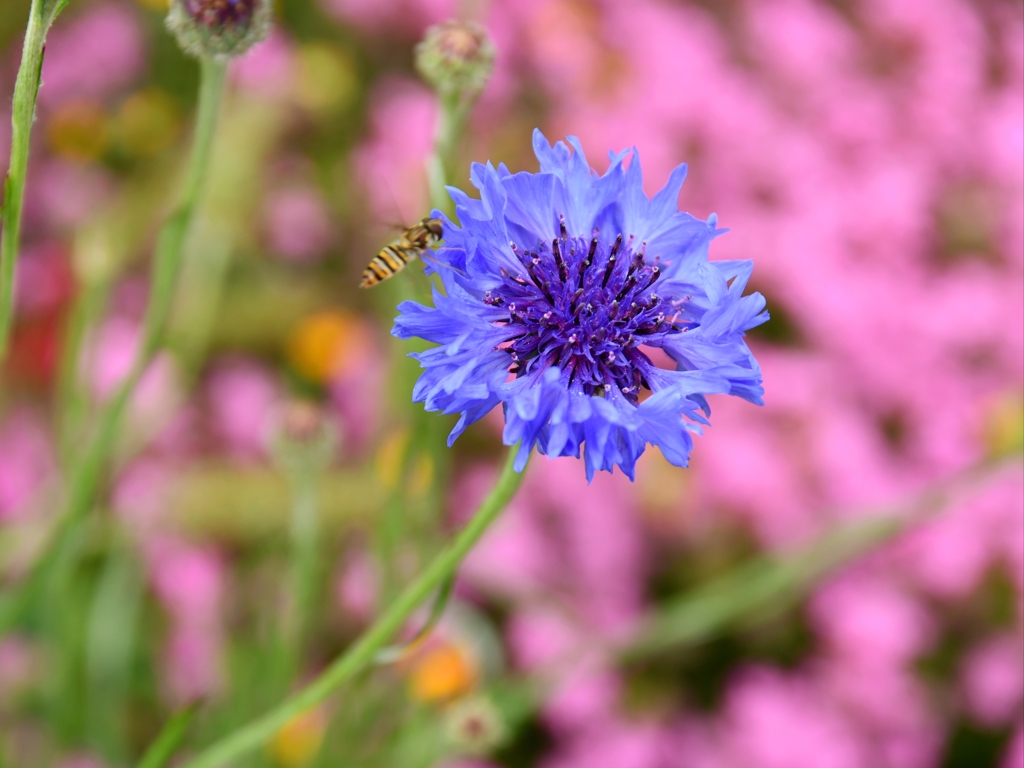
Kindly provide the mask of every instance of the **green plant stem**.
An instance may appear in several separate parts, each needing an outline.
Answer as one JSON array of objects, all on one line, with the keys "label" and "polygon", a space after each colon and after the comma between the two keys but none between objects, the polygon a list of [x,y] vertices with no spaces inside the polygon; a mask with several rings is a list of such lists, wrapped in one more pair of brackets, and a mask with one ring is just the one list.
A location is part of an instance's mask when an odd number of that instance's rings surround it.
[{"label": "green plant stem", "polygon": [[378,653],[407,620],[414,610],[451,575],[516,493],[524,476],[513,469],[517,446],[510,449],[502,472],[494,488],[481,505],[472,519],[414,582],[408,586],[388,608],[349,649],[312,682],[268,713],[230,734],[184,764],[181,768],[213,768],[224,765],[263,744],[293,717],[323,701],[348,680],[372,663]]},{"label": "green plant stem", "polygon": [[728,626],[756,626],[797,605],[822,578],[909,531],[949,511],[953,501],[965,493],[982,487],[1004,472],[1020,466],[1021,454],[1017,452],[1007,457],[986,459],[928,487],[900,503],[882,508],[852,510],[837,517],[843,520],[813,542],[784,556],[763,556],[757,557],[669,602],[645,621],[616,650],[622,662],[641,662],[652,656],[678,651],[716,637]]},{"label": "green plant stem", "polygon": [[201,78],[194,141],[184,189],[178,206],[165,222],[158,234],[150,282],[150,296],[143,322],[142,339],[128,375],[101,410],[95,432],[72,468],[66,506],[42,555],[35,563],[12,610],[0,611],[0,635],[7,629],[7,624],[18,617],[39,576],[49,571],[54,563],[66,557],[73,547],[77,527],[94,502],[104,468],[113,449],[125,412],[137,385],[152,359],[161,347],[184,245],[200,202],[210,158],[210,149],[219,113],[227,64],[204,58],[201,62]]},{"label": "green plant stem", "polygon": [[132,553],[122,540],[112,543],[91,598],[84,647],[85,698],[75,701],[84,712],[84,730],[88,745],[112,765],[124,764],[130,742],[127,723],[123,715],[129,707],[133,669],[137,658],[137,644],[145,593],[145,586],[143,574]]},{"label": "green plant stem", "polygon": [[440,95],[439,100],[439,111],[435,130],[433,151],[427,162],[428,186],[431,206],[441,210],[448,214],[452,214],[452,203],[445,187],[449,182],[456,157],[456,151],[463,134],[470,107],[474,100],[467,99],[459,95]]},{"label": "green plant stem", "polygon": [[[409,482],[413,478],[418,456],[425,452],[431,457],[434,476],[430,497],[426,506],[429,510],[437,505],[437,488],[443,485],[448,469],[446,438],[446,422],[420,408],[415,408],[409,427],[409,438],[399,457],[399,481],[385,505],[377,530],[377,550],[382,576],[382,595],[385,601],[390,599],[396,591],[397,575],[394,568],[394,559],[399,547],[403,524],[408,521]],[[432,151],[425,162],[431,206],[452,215],[451,201],[446,189],[470,108],[474,100],[457,94],[439,94],[437,122],[435,126]],[[404,352],[392,364],[397,369],[395,397],[402,409],[406,410],[410,392],[419,374],[419,366],[407,359]],[[431,280],[417,280],[403,283],[402,299],[429,303]],[[423,530],[415,539],[429,550],[429,535]],[[413,342],[406,348],[420,351],[426,347]]]},{"label": "green plant stem", "polygon": [[[425,453],[430,458],[433,476],[426,511],[427,515],[421,526],[425,529],[415,540],[420,546],[421,556],[434,550],[437,544],[436,533],[438,526],[442,501],[440,489],[445,488],[450,469],[450,453],[447,446],[447,435],[452,423],[427,412],[424,408],[415,408],[406,460],[406,470],[416,465],[418,456]],[[469,111],[476,98],[462,95],[439,93],[438,98],[439,111],[435,130],[432,153],[427,162],[428,183],[431,207],[442,211],[450,216],[454,214],[454,207],[446,188],[458,159],[460,146]],[[424,303],[432,303],[428,287],[436,281],[419,281],[425,292],[419,299]],[[402,477],[405,486],[417,473],[404,471]],[[418,365],[415,375],[419,374]]]},{"label": "green plant stem", "polygon": [[161,731],[140,762],[138,768],[162,768],[171,757],[183,740],[196,713],[197,705],[190,705],[174,714]]},{"label": "green plant stem", "polygon": [[316,592],[319,560],[318,544],[319,526],[318,493],[319,472],[308,466],[303,466],[292,474],[292,504],[290,524],[291,550],[291,575],[290,604],[282,637],[283,651],[286,655],[284,678],[285,686],[290,685],[295,674],[298,670],[307,636]]},{"label": "green plant stem", "polygon": [[63,331],[57,381],[56,416],[55,420],[61,467],[73,466],[83,423],[87,416],[89,396],[82,384],[80,374],[82,349],[89,331],[96,325],[106,306],[110,285],[110,280],[84,282],[76,294]]},{"label": "green plant stem", "polygon": [[209,163],[210,149],[220,109],[226,64],[204,58],[201,62],[201,80],[194,142],[185,186],[179,206],[168,218],[158,235],[150,284],[150,296],[143,322],[142,340],[137,350],[129,374],[102,410],[96,435],[73,475],[65,518],[72,521],[81,517],[92,505],[102,469],[111,451],[122,421],[123,415],[139,381],[162,344],[164,332],[185,243],[199,203]]},{"label": "green plant stem", "polygon": [[21,62],[15,84],[12,107],[12,126],[10,160],[4,188],[3,229],[0,239],[0,364],[4,361],[7,351],[13,315],[15,269],[20,245],[20,229],[32,130],[43,62],[46,35],[54,20],[68,1],[55,2],[51,0],[32,0],[24,40]]},{"label": "green plant stem", "polygon": [[183,250],[200,198],[209,163],[209,151],[219,114],[226,64],[204,58],[201,62],[201,78],[195,137],[185,186],[179,206],[168,218],[158,235],[150,284],[150,297],[144,318],[142,339],[129,374],[102,411],[96,436],[88,448],[82,462],[73,476],[66,518],[73,521],[81,517],[92,505],[101,471],[119,431],[124,413],[139,381],[161,345]]},{"label": "green plant stem", "polygon": [[909,525],[908,521],[896,516],[879,516],[838,525],[809,546],[782,558],[766,556],[756,558],[670,602],[642,625],[621,651],[622,661],[635,661],[704,642],[720,634],[724,627],[744,623],[751,625],[770,619],[795,605],[825,575],[902,533]]}]

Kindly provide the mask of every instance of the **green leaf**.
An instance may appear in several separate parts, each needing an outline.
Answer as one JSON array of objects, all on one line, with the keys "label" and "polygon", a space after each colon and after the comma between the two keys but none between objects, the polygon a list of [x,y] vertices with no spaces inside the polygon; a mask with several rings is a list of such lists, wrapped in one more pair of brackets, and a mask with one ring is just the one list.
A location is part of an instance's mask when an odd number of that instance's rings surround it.
[{"label": "green leaf", "polygon": [[891,539],[905,528],[903,520],[887,515],[840,525],[811,545],[784,558],[759,557],[716,579],[666,606],[644,624],[623,650],[623,659],[630,661],[710,640],[728,626],[765,621],[799,602],[822,577],[872,548]]}]

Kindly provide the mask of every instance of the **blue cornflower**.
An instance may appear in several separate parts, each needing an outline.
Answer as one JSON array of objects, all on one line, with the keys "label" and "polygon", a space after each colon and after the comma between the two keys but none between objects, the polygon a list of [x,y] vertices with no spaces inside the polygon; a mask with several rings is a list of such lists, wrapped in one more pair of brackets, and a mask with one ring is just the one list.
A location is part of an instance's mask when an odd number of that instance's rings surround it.
[{"label": "blue cornflower", "polygon": [[[505,166],[473,164],[470,181],[481,192],[479,201],[450,186],[461,227],[434,210],[443,223],[445,243],[435,256],[445,291],[433,290],[434,307],[403,301],[392,334],[400,338],[420,337],[440,345],[415,356],[424,369],[412,396],[429,410],[461,415],[448,443],[501,402],[505,412],[504,444],[520,443],[516,469],[521,471],[533,446],[547,456],[584,456],[588,479],[617,465],[632,479],[635,463],[648,443],[658,446],[671,464],[687,466],[692,439],[711,414],[705,395],[725,392],[762,405],[762,372],[743,339],[744,331],[768,320],[761,294],[742,295],[752,269],[751,261],[708,262],[709,243],[720,233],[714,215],[704,222],[676,209],[687,166],[676,167],[664,188],[651,200],[644,194],[638,152],[611,153],[611,167],[601,176],[590,168],[576,137],[551,146],[538,130],[533,141],[541,172],[511,174]],[[676,363],[675,371],[656,367],[643,348],[662,348]]]}]

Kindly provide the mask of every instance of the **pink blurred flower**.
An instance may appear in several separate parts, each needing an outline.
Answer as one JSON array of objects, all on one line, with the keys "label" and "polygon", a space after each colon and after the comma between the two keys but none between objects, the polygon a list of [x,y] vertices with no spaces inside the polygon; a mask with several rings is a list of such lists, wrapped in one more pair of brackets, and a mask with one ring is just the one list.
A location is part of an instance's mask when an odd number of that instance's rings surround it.
[{"label": "pink blurred flower", "polygon": [[409,34],[418,34],[429,24],[437,23],[454,14],[456,3],[452,0],[321,0],[321,4],[325,11],[341,20],[370,31],[379,32],[385,31]]},{"label": "pink blurred flower", "polygon": [[[136,321],[115,315],[100,326],[85,358],[85,366],[94,396],[101,401],[108,399],[126,379],[131,369],[141,336],[141,329]],[[169,420],[180,406],[182,398],[177,371],[172,358],[166,353],[161,353],[150,364],[136,386],[131,405],[133,419],[131,425],[134,430],[145,433],[157,430]]]},{"label": "pink blurred flower", "polygon": [[48,241],[33,247],[25,248],[20,255],[17,267],[15,292],[19,314],[28,315],[36,315],[55,312],[70,296],[74,289],[74,280],[64,246],[58,242]]},{"label": "pink blurred flower", "polygon": [[816,628],[837,655],[849,662],[865,667],[907,664],[929,647],[935,639],[935,624],[924,608],[917,602],[879,579],[851,576],[836,580],[819,590],[811,600],[810,614]]},{"label": "pink blurred flower", "polygon": [[671,738],[658,725],[629,724],[615,720],[607,720],[598,728],[583,737],[571,741],[569,746],[558,750],[553,757],[544,760],[539,764],[545,768],[675,768],[680,765],[680,755]]},{"label": "pink blurred flower", "polygon": [[223,685],[221,662],[224,629],[222,616],[227,576],[225,563],[215,549],[187,544],[168,532],[171,527],[166,517],[175,475],[173,468],[160,460],[145,457],[135,461],[119,478],[113,496],[114,509],[131,532],[143,555],[153,592],[167,614],[170,626],[164,649],[166,660],[161,667],[168,696],[178,704],[218,693]]},{"label": "pink blurred flower", "polygon": [[[629,482],[622,476],[599,476],[589,485],[574,458],[535,461],[522,490],[501,520],[467,558],[463,571],[470,582],[501,594],[522,595],[541,593],[556,595],[566,602],[585,624],[609,634],[625,632],[640,612],[645,571],[643,542]],[[482,473],[468,478],[474,489],[484,488]],[[465,503],[473,497],[462,490],[456,494]]]},{"label": "pink blurred flower", "polygon": [[891,665],[876,664],[864,659],[857,661],[838,657],[818,661],[814,663],[815,682],[823,697],[846,712],[851,722],[872,744],[876,755],[874,765],[886,768],[932,768],[943,744],[942,723],[932,710],[929,692],[911,670]]},{"label": "pink blurred flower", "polygon": [[99,330],[95,345],[91,374],[92,385],[95,396],[101,400],[110,397],[118,385],[122,383],[130,372],[140,337],[141,330],[135,322],[126,318],[115,317],[110,320]]},{"label": "pink blurred flower", "polygon": [[31,502],[55,470],[52,444],[48,434],[42,423],[27,410],[14,410],[0,425],[0,522],[16,520],[25,515]]},{"label": "pink blurred flower", "polygon": [[113,186],[109,173],[94,165],[87,165],[54,159],[49,159],[34,166],[30,184],[26,187],[25,220],[27,225],[45,226],[58,230],[72,229],[80,224],[103,204]]},{"label": "pink blurred flower", "polygon": [[166,681],[170,695],[174,701],[184,703],[199,700],[217,692],[222,687],[222,672],[220,662],[220,643],[206,631],[188,625],[172,630],[165,648],[165,667]]},{"label": "pink blurred flower", "polygon": [[206,383],[207,399],[210,411],[211,427],[229,453],[237,458],[253,458],[265,455],[268,427],[275,406],[281,396],[279,388],[271,372],[254,361],[239,358],[220,361],[214,367]]},{"label": "pink blurred flower", "polygon": [[113,507],[119,517],[140,540],[146,541],[166,525],[165,515],[174,478],[174,471],[164,463],[142,457],[130,464],[118,477],[113,494]]},{"label": "pink blurred flower", "polygon": [[221,614],[226,575],[223,561],[212,549],[190,546],[168,536],[149,540],[145,548],[154,591],[170,616],[172,627],[166,650],[168,661],[165,667],[167,685],[172,698],[177,701],[188,701],[216,693],[222,686],[221,652],[223,631]]},{"label": "pink blurred flower", "polygon": [[57,764],[57,768],[106,768],[106,763],[94,756],[83,754],[79,754],[64,759]]},{"label": "pink blurred flower", "polygon": [[[549,565],[549,557],[543,531],[533,521],[530,505],[522,492],[512,500],[502,516],[467,557],[461,572],[475,586],[503,594],[523,598],[540,589],[545,572]],[[496,475],[491,467],[474,467],[457,480],[452,496],[455,515],[460,521],[468,517],[494,484]]]},{"label": "pink blurred flower", "polygon": [[543,703],[542,712],[545,721],[555,732],[563,735],[584,733],[588,735],[601,731],[603,726],[614,714],[621,691],[621,680],[613,673],[591,664],[582,663],[577,665],[559,680],[555,688]]},{"label": "pink blurred flower", "polygon": [[267,39],[256,45],[243,56],[232,61],[231,72],[232,79],[248,92],[268,99],[281,99],[290,93],[295,75],[294,66],[293,44],[285,34],[275,28]]},{"label": "pink blurred flower", "polygon": [[269,194],[265,202],[265,217],[270,247],[273,252],[289,260],[304,262],[313,260],[323,255],[331,243],[332,229],[329,211],[323,198],[315,189],[308,187],[294,187],[292,188],[276,189]]},{"label": "pink blurred flower", "polygon": [[368,554],[358,551],[353,551],[347,560],[336,582],[336,597],[341,607],[359,621],[363,622],[372,618],[377,602],[379,585],[376,564]]},{"label": "pink blurred flower", "polygon": [[550,607],[536,606],[528,607],[518,611],[510,617],[507,629],[507,640],[517,665],[535,673],[539,668],[548,667],[560,661],[565,663],[573,660],[585,651],[585,646],[590,637],[577,626],[573,626],[565,615]]},{"label": "pink blurred flower", "polygon": [[330,382],[330,398],[333,411],[337,418],[342,449],[351,455],[359,453],[373,439],[380,423],[384,400],[379,396],[388,374],[388,362],[381,350],[386,349],[377,337],[377,331],[360,321],[353,325],[345,344],[345,348]]},{"label": "pink blurred flower", "polygon": [[981,581],[987,568],[1001,561],[1019,587],[1024,586],[1024,516],[1019,512],[1024,506],[1024,470],[1011,466],[969,497],[954,500],[953,508],[933,522],[912,533],[902,542],[897,545],[900,567],[914,578],[916,582],[931,593],[941,597],[967,596]]},{"label": "pink blurred flower", "polygon": [[90,98],[103,99],[128,86],[140,75],[145,62],[145,46],[141,26],[131,6],[113,2],[94,6],[85,13],[56,26],[48,36],[39,100],[42,107],[56,104],[68,98]]},{"label": "pink blurred flower", "polygon": [[385,79],[375,90],[371,98],[369,139],[354,152],[353,159],[356,175],[365,186],[369,210],[378,223],[405,224],[416,220],[426,208],[427,194],[424,166],[425,159],[431,150],[436,106],[434,96],[423,86],[409,81]]},{"label": "pink blurred flower", "polygon": [[1011,721],[1015,714],[1019,715],[1020,706],[1024,693],[1024,641],[1017,635],[1004,635],[991,638],[971,650],[963,661],[961,683],[968,710],[977,721],[989,727],[996,728]]},{"label": "pink blurred flower", "polygon": [[40,659],[36,650],[28,641],[16,636],[8,636],[0,641],[0,705],[10,706],[10,699],[18,695],[24,688],[32,683],[34,676],[41,670]]},{"label": "pink blurred flower", "polygon": [[149,555],[153,571],[152,577],[154,589],[167,609],[176,617],[186,622],[199,624],[216,623],[222,597],[224,570],[221,560],[213,551],[191,547],[169,540],[159,540],[152,543]]},{"label": "pink blurred flower", "polygon": [[752,668],[742,673],[730,687],[722,720],[718,726],[719,747],[727,757],[724,764],[734,768],[753,766],[760,768],[860,768],[871,764],[857,733],[833,705],[804,680],[764,668]]}]

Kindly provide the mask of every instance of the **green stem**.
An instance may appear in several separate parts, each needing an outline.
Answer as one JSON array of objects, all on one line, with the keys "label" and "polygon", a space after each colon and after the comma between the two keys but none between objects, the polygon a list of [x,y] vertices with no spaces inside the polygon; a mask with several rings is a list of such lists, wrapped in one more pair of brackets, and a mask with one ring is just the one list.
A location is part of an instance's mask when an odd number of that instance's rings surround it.
[{"label": "green stem", "polygon": [[21,62],[15,84],[12,107],[12,127],[10,160],[4,188],[3,229],[0,239],[0,364],[6,358],[13,315],[13,288],[20,241],[20,229],[33,122],[41,75],[46,35],[55,18],[68,1],[54,3],[50,0],[32,0],[24,41]]},{"label": "green stem", "polygon": [[100,415],[95,437],[89,445],[86,454],[73,479],[68,514],[73,519],[81,516],[91,507],[100,471],[110,455],[126,409],[136,386],[162,345],[184,243],[198,206],[210,160],[210,148],[220,109],[220,98],[223,91],[225,66],[220,62],[203,58],[198,112],[196,118],[196,136],[181,201],[160,230],[150,283],[150,298],[142,323],[142,337],[128,376],[108,402]]},{"label": "green stem", "polygon": [[190,705],[174,714],[166,724],[139,763],[139,768],[162,768],[167,762],[184,739],[188,729],[197,711],[197,705]]},{"label": "green stem", "polygon": [[451,200],[445,188],[449,181],[456,156],[456,151],[464,131],[466,121],[472,101],[457,95],[440,95],[439,100],[439,111],[435,130],[433,151],[427,161],[427,172],[431,207],[452,214]]},{"label": "green stem", "polygon": [[72,467],[67,504],[44,551],[25,581],[12,609],[0,610],[0,635],[7,628],[6,624],[18,618],[39,575],[45,574],[55,562],[65,557],[73,546],[77,527],[94,502],[103,470],[113,449],[125,412],[140,379],[162,344],[184,245],[199,204],[210,159],[210,148],[218,117],[225,78],[226,63],[202,58],[200,88],[194,141],[185,185],[179,205],[164,223],[158,235],[150,281],[150,296],[143,322],[142,339],[127,377],[103,407],[92,439],[82,452],[80,460]]},{"label": "green stem", "polygon": [[76,294],[64,328],[58,371],[55,422],[61,467],[73,466],[76,449],[81,439],[81,430],[89,409],[89,399],[80,377],[82,351],[87,335],[101,317],[106,306],[110,285],[109,280],[83,282]]},{"label": "green stem", "polygon": [[102,469],[113,447],[125,411],[139,381],[162,344],[184,245],[198,206],[210,159],[210,149],[220,109],[226,64],[210,59],[201,59],[201,79],[194,140],[187,178],[180,203],[164,224],[158,235],[150,283],[150,296],[143,322],[142,338],[129,374],[102,411],[96,435],[73,475],[65,518],[70,524],[82,517],[92,505]]},{"label": "green stem", "polygon": [[[434,476],[430,494],[425,505],[428,517],[434,518],[438,499],[437,488],[441,487],[447,474],[447,449],[444,432],[445,422],[421,409],[415,409],[411,420],[409,440],[401,451],[399,481],[386,503],[377,531],[377,549],[382,577],[381,595],[386,602],[394,594],[397,579],[393,560],[399,546],[403,524],[409,521],[409,495],[408,483],[419,456],[426,451],[432,460]],[[446,188],[473,99],[457,94],[438,94],[439,111],[435,127],[432,151],[425,162],[431,208],[437,208],[449,214],[453,212]],[[394,391],[402,410],[406,409],[411,391],[419,374],[419,366],[409,361],[404,352],[393,364],[397,371]],[[430,280],[405,282],[402,299],[430,303]],[[429,531],[417,532],[416,541],[429,547]],[[408,347],[419,351],[425,348],[414,343]],[[423,520],[432,530],[434,519]]]},{"label": "green stem", "polygon": [[319,473],[307,465],[295,471],[292,481],[292,505],[290,525],[291,549],[291,602],[282,640],[287,659],[285,674],[286,685],[290,685],[301,661],[303,648],[306,640],[316,591],[319,555],[318,550],[319,515],[318,510],[318,487]]},{"label": "green stem", "polygon": [[73,521],[81,517],[92,505],[102,468],[108,458],[121,425],[123,415],[139,381],[162,344],[165,329],[184,246],[199,203],[210,159],[210,149],[220,109],[226,64],[210,59],[201,59],[201,78],[194,143],[184,190],[178,207],[168,218],[158,234],[150,283],[150,296],[143,322],[142,338],[129,374],[102,411],[96,435],[73,475],[66,518]]},{"label": "green stem", "polygon": [[513,470],[517,446],[510,450],[499,481],[473,517],[451,544],[440,553],[425,570],[348,650],[311,683],[266,714],[224,738],[184,764],[181,768],[213,768],[224,765],[263,744],[293,717],[323,701],[343,684],[370,664],[417,607],[446,581],[513,497],[520,486],[524,475]]}]

